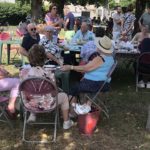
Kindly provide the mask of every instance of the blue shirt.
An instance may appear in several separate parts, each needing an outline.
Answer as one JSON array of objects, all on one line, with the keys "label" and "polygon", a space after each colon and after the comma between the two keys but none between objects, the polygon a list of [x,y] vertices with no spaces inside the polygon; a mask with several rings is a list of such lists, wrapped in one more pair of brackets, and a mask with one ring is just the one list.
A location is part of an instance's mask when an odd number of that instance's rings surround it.
[{"label": "blue shirt", "polygon": [[[110,69],[114,63],[114,61],[113,56],[103,56],[104,61],[105,62],[96,69],[89,72],[85,73],[84,78],[89,80],[98,81],[105,81],[107,78],[107,74],[109,73]],[[110,78],[109,81],[107,82],[110,82]]]},{"label": "blue shirt", "polygon": [[85,41],[92,41],[96,38],[95,37],[94,33],[88,30],[87,32],[83,34],[81,30],[78,30],[74,36],[72,40],[73,42],[77,42],[78,40]]}]

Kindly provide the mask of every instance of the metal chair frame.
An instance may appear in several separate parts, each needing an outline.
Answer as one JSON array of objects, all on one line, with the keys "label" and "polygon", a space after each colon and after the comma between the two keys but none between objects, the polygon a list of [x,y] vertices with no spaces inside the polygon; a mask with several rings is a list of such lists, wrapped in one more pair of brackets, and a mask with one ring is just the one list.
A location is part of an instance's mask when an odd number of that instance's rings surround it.
[{"label": "metal chair frame", "polygon": [[9,99],[10,98],[6,97],[0,96],[0,121],[6,123],[8,123],[11,128],[12,128],[12,125],[10,121],[6,112],[6,109]]},{"label": "metal chair frame", "polygon": [[[106,83],[108,83],[109,80],[117,65],[117,61],[115,61],[111,68],[110,69],[110,70],[107,75],[107,78],[103,83],[99,90],[95,93],[90,94],[88,93],[85,94],[85,98],[86,98],[92,102],[97,108],[103,111],[107,118],[109,118],[109,113],[107,112],[109,112],[107,107],[104,103],[100,98],[100,97],[97,96],[102,92],[104,92],[102,90]],[[96,103],[97,98],[98,98],[98,102]]]},{"label": "metal chair frame", "polygon": [[[137,59],[137,63],[136,63],[136,92],[138,92],[138,87],[137,84],[138,84],[138,80],[139,80],[139,75],[147,76],[147,77],[150,77],[150,73],[144,73],[144,72],[139,71],[139,67],[142,59],[143,59],[143,57],[148,56],[150,58],[150,52],[145,52],[141,54],[140,56],[138,57],[138,59]],[[150,59],[145,63],[144,64],[150,65]],[[143,62],[142,63],[143,63]]]},{"label": "metal chair frame", "polygon": [[[58,121],[58,102],[57,95],[58,91],[56,86],[49,80],[44,78],[38,77],[32,77],[24,80],[20,83],[19,90],[21,101],[21,105],[23,109],[24,113],[23,112],[24,118],[23,131],[22,140],[25,142],[32,143],[30,142],[39,143],[48,143],[48,141],[41,141],[31,140],[27,140],[25,136],[26,132],[27,122],[27,116],[28,112],[33,112],[37,114],[42,113],[50,113],[54,111],[55,111],[55,117],[53,122],[41,122],[29,123],[32,124],[53,124],[54,126],[53,140],[50,142],[56,142],[56,137]],[[56,93],[55,98],[56,96],[56,107],[54,109],[50,110],[45,110],[37,111],[29,110],[25,105],[23,101],[23,92],[29,92],[29,93],[34,95],[35,94],[48,94],[54,92]],[[33,89],[26,89],[25,84],[30,84],[30,87],[31,85]],[[38,86],[34,83],[39,83],[39,86],[37,87]],[[45,88],[45,92],[43,93],[44,88]],[[45,82],[48,85],[44,85]],[[50,87],[49,88],[49,89],[46,88]]]}]

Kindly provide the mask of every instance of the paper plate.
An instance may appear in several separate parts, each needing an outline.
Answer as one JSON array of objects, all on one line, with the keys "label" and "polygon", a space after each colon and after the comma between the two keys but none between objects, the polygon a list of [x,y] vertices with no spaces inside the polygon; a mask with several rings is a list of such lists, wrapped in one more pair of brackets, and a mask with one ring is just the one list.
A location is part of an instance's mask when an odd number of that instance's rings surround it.
[{"label": "paper plate", "polygon": [[57,66],[53,65],[44,65],[45,68],[55,68]]}]

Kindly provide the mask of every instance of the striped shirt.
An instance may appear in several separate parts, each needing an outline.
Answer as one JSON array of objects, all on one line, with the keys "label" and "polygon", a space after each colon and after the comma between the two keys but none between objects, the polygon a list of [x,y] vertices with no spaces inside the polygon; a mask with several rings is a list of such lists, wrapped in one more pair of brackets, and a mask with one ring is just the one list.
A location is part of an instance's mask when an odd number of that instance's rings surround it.
[{"label": "striped shirt", "polygon": [[[128,30],[132,23],[134,23],[135,19],[136,21],[135,15],[130,13],[126,13],[123,17],[124,21],[123,30],[125,30],[123,31]],[[127,35],[131,35],[133,31],[134,25],[130,31],[129,31]]]}]

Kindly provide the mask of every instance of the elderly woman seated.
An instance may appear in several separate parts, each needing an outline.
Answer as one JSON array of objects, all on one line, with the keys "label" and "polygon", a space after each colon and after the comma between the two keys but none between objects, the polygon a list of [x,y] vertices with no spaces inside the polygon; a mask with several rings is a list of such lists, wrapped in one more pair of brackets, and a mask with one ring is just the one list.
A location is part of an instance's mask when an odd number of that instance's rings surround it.
[{"label": "elderly woman seated", "polygon": [[61,61],[60,63],[59,59],[61,55],[61,51],[57,44],[57,43],[53,37],[54,28],[50,26],[45,26],[44,29],[44,35],[46,36],[43,36],[39,43],[41,45],[45,48],[47,58],[49,59],[49,64],[60,65],[61,65]]},{"label": "elderly woman seated", "polygon": [[[32,47],[29,51],[29,61],[31,65],[31,68],[26,70],[24,70],[24,74],[23,72],[21,76],[22,79],[26,79],[29,77],[41,77],[45,78],[49,80],[54,84],[56,83],[53,72],[50,71],[52,70],[48,70],[43,67],[45,62],[46,57],[44,47],[36,44],[32,46]],[[56,101],[53,102],[55,103],[51,103],[51,100],[54,99],[51,95],[52,94],[47,94],[41,97],[45,99],[42,102],[40,96],[37,97],[36,95],[28,95],[29,99],[30,100],[26,101],[27,106],[33,108],[33,107],[37,107],[41,108],[42,105],[42,109],[47,110],[51,105],[51,108],[55,108],[56,106]],[[73,125],[73,121],[69,119],[68,110],[69,112],[69,105],[67,93],[59,92],[57,96],[58,100],[58,105],[62,106],[61,107],[63,117],[64,121],[63,126],[64,129],[68,129]],[[36,114],[31,112],[27,121],[28,122],[35,122],[36,120]],[[34,99],[36,99],[36,104],[33,105]],[[46,101],[46,104],[48,104],[48,105],[44,105],[44,101]],[[25,96],[27,95],[24,95],[24,99],[25,101]],[[40,101],[40,106],[39,104]]]},{"label": "elderly woman seated", "polygon": [[79,72],[85,73],[83,79],[76,85],[70,90],[69,94],[72,96],[73,96],[72,103],[71,103],[74,108],[75,112],[78,114],[83,114],[88,113],[91,109],[91,102],[89,101],[82,105],[78,104],[76,104],[76,99],[75,97],[80,93],[93,93],[97,92],[103,83],[106,79],[109,71],[114,62],[113,56],[112,55],[113,51],[111,50],[112,44],[111,40],[106,36],[105,36],[101,38],[97,38],[95,41],[95,45],[97,46],[97,49],[88,55],[87,62],[85,65],[79,66],[65,65],[60,68],[64,71],[73,70]]}]

